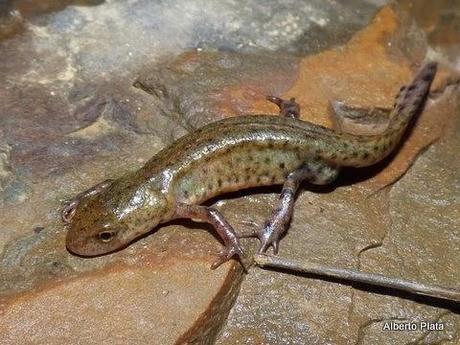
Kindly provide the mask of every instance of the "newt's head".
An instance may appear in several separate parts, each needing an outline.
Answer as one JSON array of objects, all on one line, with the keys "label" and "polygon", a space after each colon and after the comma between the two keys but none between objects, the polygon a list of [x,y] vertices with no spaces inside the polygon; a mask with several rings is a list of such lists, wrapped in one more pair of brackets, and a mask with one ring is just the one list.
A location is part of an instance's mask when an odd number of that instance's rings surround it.
[{"label": "newt's head", "polygon": [[101,188],[97,186],[72,200],[63,211],[62,217],[69,225],[66,241],[67,249],[75,254],[83,256],[95,256],[109,253],[126,246],[135,239],[149,231],[163,220],[168,208],[166,199],[161,191],[144,185],[136,187],[122,180],[118,180]]}]

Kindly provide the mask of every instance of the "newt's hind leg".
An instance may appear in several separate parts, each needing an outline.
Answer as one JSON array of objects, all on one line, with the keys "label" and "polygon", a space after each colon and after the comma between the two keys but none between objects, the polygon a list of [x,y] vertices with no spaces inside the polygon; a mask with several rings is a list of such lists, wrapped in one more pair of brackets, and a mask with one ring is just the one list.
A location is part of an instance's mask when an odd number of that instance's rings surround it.
[{"label": "newt's hind leg", "polygon": [[277,105],[280,109],[280,115],[285,117],[289,117],[297,119],[300,117],[300,108],[299,103],[295,102],[295,98],[291,98],[291,99],[287,101],[275,96],[267,96],[266,99],[271,102]]},{"label": "newt's hind leg", "polygon": [[313,184],[327,184],[333,181],[338,176],[339,169],[320,161],[307,162],[301,167],[289,174],[284,184],[276,207],[268,220],[260,231],[242,235],[239,237],[257,237],[260,241],[259,253],[266,252],[272,245],[274,254],[277,254],[280,240],[286,231],[292,216],[296,193],[302,181],[305,180]]}]

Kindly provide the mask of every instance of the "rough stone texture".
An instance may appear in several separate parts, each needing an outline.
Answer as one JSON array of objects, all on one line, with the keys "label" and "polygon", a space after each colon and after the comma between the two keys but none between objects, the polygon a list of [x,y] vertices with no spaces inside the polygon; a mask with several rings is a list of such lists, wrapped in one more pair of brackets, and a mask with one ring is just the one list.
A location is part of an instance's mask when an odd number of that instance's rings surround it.
[{"label": "rough stone texture", "polygon": [[[321,194],[305,192],[298,197],[295,214],[289,231],[282,244],[281,255],[299,260],[308,256],[308,260],[337,267],[350,267],[383,274],[458,288],[460,274],[459,181],[459,164],[458,160],[459,134],[458,118],[460,103],[457,72],[441,70],[433,86],[433,95],[409,136],[397,155],[378,167],[365,172],[353,170],[344,173],[341,185],[332,192],[323,190]],[[459,344],[459,305],[374,289],[357,289],[331,282],[281,274],[273,271],[253,270],[245,282],[217,344]],[[295,96],[301,105],[318,115],[316,122],[331,126],[330,119],[321,116],[327,108],[327,100],[337,98],[349,103],[367,107],[373,105],[387,107],[391,105],[394,92],[403,81],[410,79],[408,65],[424,56],[424,36],[416,33],[419,53],[411,52],[404,54],[397,42],[407,35],[403,19],[389,8],[384,8],[370,26],[360,32],[343,48],[330,50],[304,58],[300,64],[298,81],[284,96]],[[443,323],[445,331],[383,332],[384,323],[389,321],[438,321]],[[255,216],[255,223],[261,225],[266,218],[266,213]],[[263,200],[273,203],[277,197],[264,196]],[[440,52],[428,50],[428,55],[440,57]]]},{"label": "rough stone texture", "polygon": [[[366,24],[377,7],[371,3],[359,7],[318,1],[307,4],[301,1],[280,2],[186,1],[159,2],[145,1],[17,1],[0,2],[1,78],[4,83],[0,93],[1,108],[0,127],[0,249],[1,253],[0,282],[0,324],[3,343],[153,343],[212,343],[236,295],[241,279],[240,266],[230,263],[213,272],[208,269],[219,246],[217,241],[197,224],[177,223],[164,227],[119,253],[87,260],[70,255],[64,248],[65,231],[59,218],[62,201],[100,181],[139,167],[155,152],[189,130],[194,122],[198,125],[215,119],[202,110],[186,113],[187,90],[175,97],[154,97],[131,86],[143,69],[190,48],[236,50],[254,53],[263,49],[274,51],[282,48],[298,54],[345,42],[358,28]],[[281,92],[295,75],[294,58],[263,53],[267,66],[261,67],[269,82],[269,64],[276,66],[284,61],[286,77],[280,75],[281,84],[274,91]],[[255,66],[239,56],[237,63],[243,77]],[[228,85],[230,76],[222,77],[227,61],[224,54],[215,75]],[[205,83],[212,78],[206,73],[196,79]],[[220,84],[214,81],[209,90],[219,90]],[[206,96],[194,92],[196,102]],[[341,21],[331,21],[340,12]],[[258,77],[252,72],[252,86]],[[202,21],[204,12],[208,20]]]},{"label": "rough stone texture", "polygon": [[[139,167],[155,152],[189,130],[219,118],[247,113],[276,112],[275,107],[264,100],[266,93],[296,97],[303,109],[303,119],[331,126],[329,102],[337,98],[351,105],[389,107],[400,85],[410,79],[415,67],[427,55],[455,68],[459,54],[453,19],[444,13],[447,6],[428,4],[434,19],[420,14],[428,7],[403,5],[383,8],[371,24],[359,32],[383,2],[265,1],[187,1],[155,2],[143,0],[127,2],[109,1],[41,2],[21,1],[1,2],[0,33],[2,37],[0,75],[6,82],[0,92],[0,328],[1,343],[120,343],[212,343],[234,301],[242,279],[240,266],[230,263],[213,272],[208,269],[219,246],[209,227],[183,222],[168,224],[120,252],[88,260],[70,255],[64,248],[65,231],[58,216],[62,201],[100,181]],[[445,65],[438,76],[427,109],[396,156],[373,169],[345,171],[336,188],[315,188],[300,194],[291,228],[281,245],[281,255],[349,267],[448,285],[458,284],[459,266],[458,199],[458,167],[454,167],[458,144],[458,129],[454,125],[459,95],[455,74]],[[356,289],[339,284],[255,269],[245,279],[237,302],[217,344],[370,344],[386,342],[458,343],[459,318],[448,304]],[[235,193],[215,203],[237,230],[262,225],[276,199],[277,188],[258,190],[258,194]],[[445,332],[409,333],[383,333],[381,323],[387,320],[441,320],[449,327]],[[447,31],[452,40],[435,40]],[[256,243],[248,239],[245,244],[250,251]],[[419,25],[428,33],[430,48]],[[417,26],[409,13],[416,13]]]},{"label": "rough stone texture", "polygon": [[[120,267],[116,265],[91,274],[79,276],[61,283],[50,284],[16,296],[4,305],[4,312],[0,326],[1,344],[19,344],[23,338],[29,343],[39,344],[172,344],[181,338],[189,342],[206,343],[206,339],[213,339],[223,320],[215,320],[225,318],[238,290],[239,270],[233,267],[231,271],[222,270],[210,275],[207,257],[178,258],[165,252],[161,257],[149,260],[147,255],[138,258],[143,260],[141,265],[130,264]],[[222,284],[220,294],[216,295],[215,284]],[[210,307],[209,296],[215,296]],[[191,334],[183,334],[188,327]],[[167,246],[169,251],[174,247]]]}]

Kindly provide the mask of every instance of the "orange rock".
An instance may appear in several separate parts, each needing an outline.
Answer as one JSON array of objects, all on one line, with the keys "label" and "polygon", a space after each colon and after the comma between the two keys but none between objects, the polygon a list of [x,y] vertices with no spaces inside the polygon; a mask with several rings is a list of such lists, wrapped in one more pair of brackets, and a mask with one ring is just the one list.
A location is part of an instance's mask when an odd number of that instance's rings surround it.
[{"label": "orange rock", "polygon": [[[349,105],[366,108],[377,107],[390,108],[400,87],[410,81],[415,70],[410,67],[414,64],[419,65],[421,61],[411,61],[405,57],[397,43],[402,30],[399,15],[393,8],[386,6],[378,13],[371,24],[356,34],[345,46],[332,49],[304,58],[300,61],[297,80],[291,88],[284,92],[283,98],[295,97],[301,108],[301,119],[332,128],[333,124],[330,114],[330,102],[336,100],[342,101]],[[420,151],[442,136],[443,129],[451,123],[450,115],[454,108],[444,109],[450,105],[441,104],[442,110],[437,107],[435,102],[422,113],[413,129],[406,138],[401,148],[388,165],[371,178],[359,183],[364,189],[377,190],[396,181],[410,167]],[[445,82],[452,72],[441,69],[434,83],[434,87]],[[252,112],[265,111],[268,105],[255,102]],[[270,113],[276,113],[277,109],[272,104]]]},{"label": "orange rock", "polygon": [[[2,344],[83,344],[181,344],[192,340],[204,343],[213,339],[219,330],[231,307],[238,291],[241,279],[241,267],[237,264],[229,263],[214,271],[209,270],[209,257],[205,255],[185,255],[172,251],[169,255],[152,254],[152,248],[140,252],[136,266],[118,262],[98,271],[82,274],[74,278],[46,283],[38,288],[18,294],[6,300],[1,304],[0,315],[0,333],[2,337]],[[178,246],[176,242],[167,248]]]}]

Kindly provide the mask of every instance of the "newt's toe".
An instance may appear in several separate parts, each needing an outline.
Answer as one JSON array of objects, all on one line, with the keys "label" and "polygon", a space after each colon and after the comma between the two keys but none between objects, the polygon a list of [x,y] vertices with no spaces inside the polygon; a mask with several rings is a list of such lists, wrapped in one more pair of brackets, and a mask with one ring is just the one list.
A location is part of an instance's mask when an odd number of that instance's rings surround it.
[{"label": "newt's toe", "polygon": [[221,250],[217,255],[217,259],[212,263],[211,268],[213,270],[217,268],[224,263],[236,256],[241,264],[246,273],[250,265],[248,265],[248,260],[242,249],[239,245],[232,245],[234,246],[227,247]]}]

